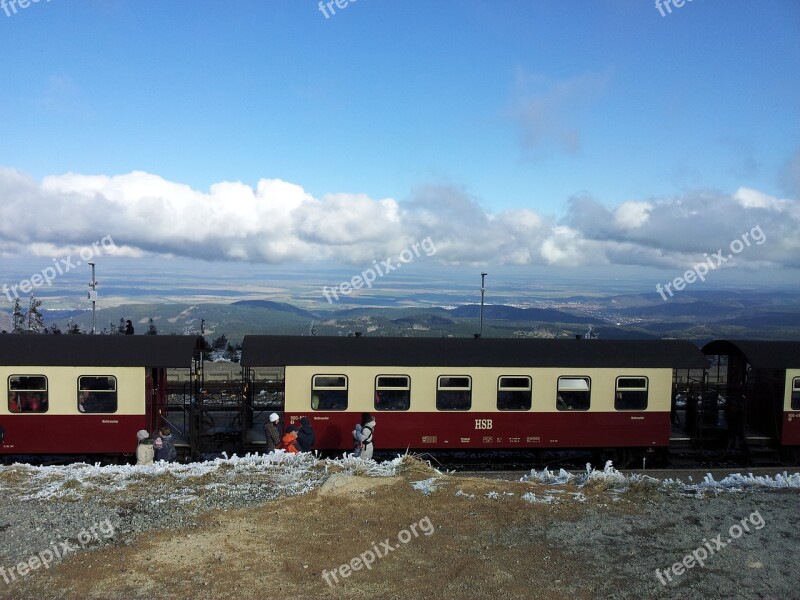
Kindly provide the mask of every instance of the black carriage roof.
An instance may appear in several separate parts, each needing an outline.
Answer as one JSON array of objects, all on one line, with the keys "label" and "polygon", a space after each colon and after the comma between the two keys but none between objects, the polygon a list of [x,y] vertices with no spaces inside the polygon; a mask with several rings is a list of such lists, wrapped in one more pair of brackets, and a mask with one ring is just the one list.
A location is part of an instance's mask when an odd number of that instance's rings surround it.
[{"label": "black carriage roof", "polygon": [[715,340],[703,346],[703,352],[708,355],[742,355],[753,368],[762,369],[777,369],[800,368],[800,342],[786,341],[731,340]]},{"label": "black carriage roof", "polygon": [[492,338],[310,337],[290,336],[266,336],[250,335],[243,338],[242,365],[246,367],[307,365],[312,366],[341,366],[350,365],[373,366],[431,366],[450,367],[463,366],[542,367],[705,368],[708,361],[697,346],[687,341],[669,340],[599,340]]},{"label": "black carriage roof", "polygon": [[0,334],[0,366],[83,366],[106,367],[190,367],[193,355],[201,339],[195,336],[105,335],[68,334],[56,335],[32,334]]}]

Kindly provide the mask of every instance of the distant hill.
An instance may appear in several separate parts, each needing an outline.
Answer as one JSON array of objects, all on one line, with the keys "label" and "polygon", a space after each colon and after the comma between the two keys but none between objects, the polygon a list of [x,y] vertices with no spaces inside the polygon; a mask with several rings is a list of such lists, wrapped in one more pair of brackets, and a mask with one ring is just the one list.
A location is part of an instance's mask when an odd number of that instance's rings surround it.
[{"label": "distant hill", "polygon": [[[581,297],[574,296],[565,310],[565,299],[552,299],[552,308],[525,308],[504,304],[484,305],[484,332],[485,337],[569,337],[585,334],[589,325],[603,339],[672,337],[685,339],[711,338],[800,339],[800,298],[789,294],[742,291],[691,292],[687,291],[664,302],[656,293]],[[248,334],[325,335],[350,335],[358,332],[372,336],[471,336],[478,331],[480,304],[471,304],[448,308],[431,304],[409,305],[397,299],[384,298],[386,306],[346,306],[338,309],[301,308],[290,303],[264,299],[242,300],[230,303],[172,303],[130,304],[98,309],[96,316],[97,332],[115,332],[121,318],[132,320],[138,334],[145,333],[151,318],[159,334],[198,334],[202,328],[208,338],[224,334],[235,344]],[[43,313],[47,325],[57,323],[64,331],[70,318],[85,331],[90,331],[92,322],[91,310],[48,310],[46,298]],[[8,310],[0,310],[0,329],[11,329],[11,316]],[[579,314],[569,312],[573,304]],[[519,298],[521,304],[530,298]]]},{"label": "distant hill", "polygon": [[243,300],[231,303],[230,306],[234,306],[243,308],[266,309],[279,312],[288,312],[298,316],[313,319],[320,318],[315,314],[287,303],[264,300]]},{"label": "distant hill", "polygon": [[[596,318],[576,315],[554,309],[524,308],[501,305],[486,305],[484,309],[484,319],[513,321],[520,322],[563,323],[592,324],[605,324],[602,320]],[[480,318],[480,305],[471,304],[458,307],[448,311],[452,316],[462,318]]]}]

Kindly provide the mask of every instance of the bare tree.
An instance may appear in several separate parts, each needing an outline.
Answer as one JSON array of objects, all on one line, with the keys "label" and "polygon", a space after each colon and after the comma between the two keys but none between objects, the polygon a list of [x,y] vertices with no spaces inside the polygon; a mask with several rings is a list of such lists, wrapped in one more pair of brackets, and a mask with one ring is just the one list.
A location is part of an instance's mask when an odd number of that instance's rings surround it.
[{"label": "bare tree", "polygon": [[29,308],[27,312],[27,331],[30,333],[41,333],[44,329],[43,317],[39,309],[42,305],[42,301],[37,299],[31,294],[29,301]]},{"label": "bare tree", "polygon": [[13,326],[12,333],[24,333],[25,331],[24,325],[25,321],[25,315],[22,310],[19,298],[16,298],[15,300],[12,317],[13,322]]}]

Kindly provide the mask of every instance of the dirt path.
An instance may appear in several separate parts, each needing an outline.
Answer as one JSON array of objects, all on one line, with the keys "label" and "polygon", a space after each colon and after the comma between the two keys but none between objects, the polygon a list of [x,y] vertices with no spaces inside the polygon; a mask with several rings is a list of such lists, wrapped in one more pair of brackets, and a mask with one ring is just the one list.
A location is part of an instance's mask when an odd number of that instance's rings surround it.
[{"label": "dirt path", "polygon": [[[800,493],[773,494],[759,500],[772,534],[753,538],[753,544],[765,544],[763,553],[739,557],[733,550],[710,569],[696,569],[671,587],[662,586],[653,575],[653,564],[667,566],[679,560],[706,535],[680,530],[687,517],[714,511],[722,518],[742,498],[699,500],[625,494],[617,496],[603,489],[553,490],[540,484],[492,481],[476,478],[442,477],[427,496],[411,484],[424,477],[405,472],[401,477],[377,478],[338,476],[313,493],[242,510],[210,513],[191,531],[159,531],[137,537],[129,546],[123,543],[75,555],[57,567],[36,574],[5,590],[7,598],[106,598],[110,599],[231,598],[540,598],[545,599],[607,597],[617,589],[620,597],[694,598],[695,584],[731,587],[746,576],[770,598],[770,578],[781,574],[772,554],[783,552],[792,564],[791,552],[767,546],[771,538],[780,538],[778,520],[800,512]],[[676,531],[646,531],[649,520],[675,510]],[[784,541],[789,548],[798,548],[798,522]],[[782,518],[764,502],[779,502]],[[722,588],[720,597],[737,596],[736,590]],[[633,550],[620,543],[623,535],[634,541]],[[537,503],[522,498],[525,493],[536,493]],[[622,559],[630,562],[625,571],[620,568]],[[706,579],[722,575],[724,583]],[[768,575],[763,584],[751,579]]]}]

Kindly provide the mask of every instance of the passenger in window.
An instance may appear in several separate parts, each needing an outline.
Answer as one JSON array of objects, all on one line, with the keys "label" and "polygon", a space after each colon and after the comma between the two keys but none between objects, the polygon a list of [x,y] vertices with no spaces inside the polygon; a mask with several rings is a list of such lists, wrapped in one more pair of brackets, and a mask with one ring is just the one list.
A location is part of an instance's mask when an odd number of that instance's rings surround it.
[{"label": "passenger in window", "polygon": [[275,413],[270,413],[268,420],[265,424],[266,444],[266,452],[268,453],[273,451],[280,445],[281,437],[278,427],[279,416]]},{"label": "passenger in window", "polygon": [[303,416],[300,420],[300,426],[297,433],[297,443],[298,447],[301,452],[310,452],[315,442],[315,432],[307,416]]},{"label": "passenger in window", "polygon": [[42,397],[40,393],[34,393],[29,395],[27,411],[30,412],[42,412]]},{"label": "passenger in window", "polygon": [[21,412],[21,408],[19,400],[19,393],[9,392],[9,412],[16,413]]},{"label": "passenger in window", "polygon": [[374,429],[376,424],[375,420],[370,413],[366,413],[362,413],[361,426],[361,430],[357,432],[355,429],[353,432],[354,439],[355,439],[361,442],[362,446],[360,458],[371,459],[373,456],[374,447],[373,438]]},{"label": "passenger in window", "polygon": [[153,441],[149,437],[149,433],[145,430],[141,430],[136,433],[138,443],[136,453],[137,465],[152,465],[154,461],[154,452]]},{"label": "passenger in window", "polygon": [[162,460],[166,462],[175,462],[177,459],[177,454],[174,443],[174,439],[171,434],[171,431],[169,427],[162,427],[160,430],[160,436],[156,441],[154,445],[157,444],[155,447],[154,458],[157,461]]},{"label": "passenger in window", "polygon": [[557,397],[556,405],[558,410],[568,410],[569,408],[560,393]]},{"label": "passenger in window", "polygon": [[85,390],[82,390],[79,395],[79,402],[78,407],[79,411],[83,413],[91,411],[92,408],[91,393]]}]

